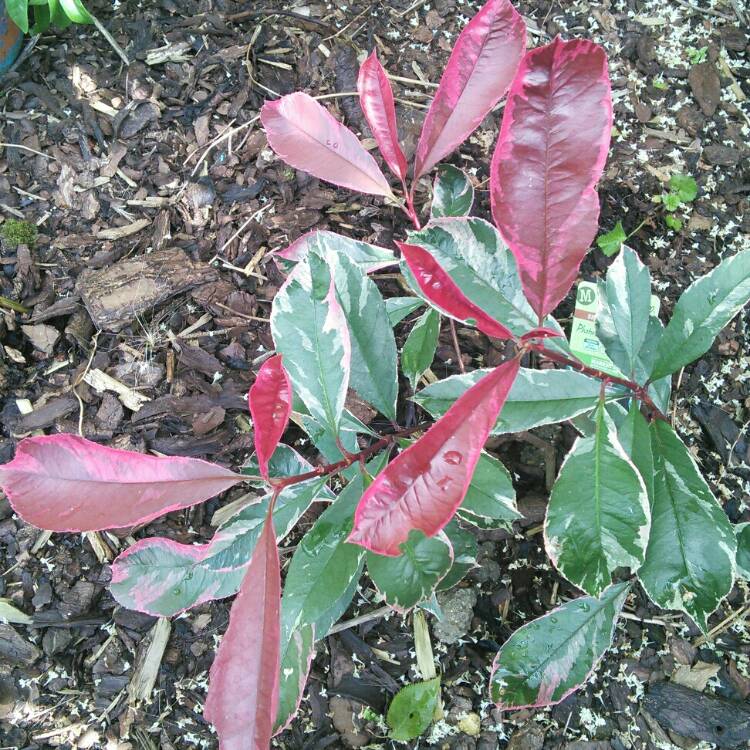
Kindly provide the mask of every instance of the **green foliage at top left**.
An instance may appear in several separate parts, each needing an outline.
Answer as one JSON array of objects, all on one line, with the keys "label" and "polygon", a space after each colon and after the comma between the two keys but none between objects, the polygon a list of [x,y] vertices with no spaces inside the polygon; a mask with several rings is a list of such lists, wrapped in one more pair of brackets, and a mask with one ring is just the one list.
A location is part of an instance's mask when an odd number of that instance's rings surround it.
[{"label": "green foliage at top left", "polygon": [[6,9],[9,16],[18,27],[25,33],[39,34],[45,32],[51,25],[63,29],[72,23],[87,24],[94,23],[94,19],[80,0],[6,0]]}]

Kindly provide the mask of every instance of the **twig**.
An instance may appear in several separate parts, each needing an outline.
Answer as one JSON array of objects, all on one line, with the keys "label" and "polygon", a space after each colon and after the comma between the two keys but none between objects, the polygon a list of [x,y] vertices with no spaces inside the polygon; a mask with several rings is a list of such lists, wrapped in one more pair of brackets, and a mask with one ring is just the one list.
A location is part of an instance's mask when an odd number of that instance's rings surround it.
[{"label": "twig", "polygon": [[417,85],[430,88],[438,88],[439,84],[434,83],[418,79],[389,74],[386,75],[391,80],[399,83],[403,83]]},{"label": "twig", "polygon": [[271,485],[276,489],[281,490],[288,486],[296,484],[311,479],[326,476],[332,476],[346,469],[353,464],[367,459],[395,442],[400,438],[407,437],[416,432],[425,430],[430,424],[421,423],[413,427],[397,430],[384,436],[368,447],[356,453],[349,453],[340,461],[330,464],[324,464],[308,472],[294,476],[276,479],[271,479]]},{"label": "twig", "polygon": [[30,310],[19,303],[13,301],[5,297],[0,295],[0,307],[5,307],[16,312],[20,313],[25,314],[30,312]]},{"label": "twig", "polygon": [[718,635],[727,629],[733,623],[750,612],[750,604],[733,612],[713,628],[705,635],[700,636],[694,643],[694,646],[699,647],[703,645],[707,642],[714,639]]},{"label": "twig", "polygon": [[395,611],[389,606],[385,606],[368,613],[346,621],[341,622],[335,625],[328,631],[327,636],[335,634],[349,629],[373,620],[378,619]]},{"label": "twig", "polygon": [[0,82],[1,82],[18,68],[31,54],[42,34],[37,34],[32,36],[19,56],[8,70],[4,74],[0,75]]},{"label": "twig", "polygon": [[73,392],[77,399],[79,404],[79,411],[78,430],[80,437],[84,437],[83,430],[83,426],[84,408],[82,399],[76,390],[87,374],[90,368],[97,349],[99,332],[98,332],[92,337],[93,343],[92,351],[84,370],[77,379],[72,388]]},{"label": "twig", "polygon": [[453,345],[457,360],[457,363],[461,373],[465,374],[466,370],[463,361],[456,330],[455,321],[451,318],[449,318],[449,323]]},{"label": "twig", "polygon": [[98,19],[98,18],[89,12],[94,24],[97,29],[105,39],[120,58],[126,67],[130,66],[130,61],[125,53],[111,34]]},{"label": "twig", "polygon": [[255,316],[249,315],[236,310],[219,302],[213,302],[216,306],[230,313],[246,320],[258,322],[262,322],[269,323],[271,319]]},{"label": "twig", "polygon": [[676,4],[681,6],[694,12],[716,17],[729,21],[734,21],[734,18],[725,14],[710,8],[702,8],[684,0],[673,0]]},{"label": "twig", "polygon": [[226,20],[234,22],[252,18],[276,16],[281,16],[297,20],[306,23],[319,26],[331,32],[335,31],[330,25],[321,20],[290,11],[273,9],[265,9],[254,11],[247,10],[226,16]]},{"label": "twig", "polygon": [[400,12],[396,12],[396,15],[402,18],[409,13],[415,10],[428,1],[426,0],[416,0],[405,10]]},{"label": "twig", "polygon": [[57,157],[49,155],[29,147],[19,144],[0,142],[0,148],[14,148],[26,151],[43,157],[49,159],[57,161]]}]

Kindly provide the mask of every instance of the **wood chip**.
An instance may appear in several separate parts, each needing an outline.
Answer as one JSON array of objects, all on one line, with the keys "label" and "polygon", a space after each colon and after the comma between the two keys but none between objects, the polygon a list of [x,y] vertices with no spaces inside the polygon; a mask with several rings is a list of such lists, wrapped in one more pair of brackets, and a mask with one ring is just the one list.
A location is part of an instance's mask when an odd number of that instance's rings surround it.
[{"label": "wood chip", "polygon": [[137,412],[142,407],[144,403],[150,401],[150,398],[141,394],[105,373],[98,369],[88,371],[82,379],[99,393],[106,391],[110,391],[115,393],[124,406],[132,411]]},{"label": "wood chip", "polygon": [[151,225],[150,219],[141,219],[127,225],[103,230],[99,231],[96,236],[98,239],[115,240],[130,236],[139,232]]},{"label": "wood chip", "polygon": [[166,618],[159,619],[140,648],[136,657],[135,669],[127,690],[129,703],[135,705],[149,699],[157,678],[162,659],[171,631],[170,621]]}]

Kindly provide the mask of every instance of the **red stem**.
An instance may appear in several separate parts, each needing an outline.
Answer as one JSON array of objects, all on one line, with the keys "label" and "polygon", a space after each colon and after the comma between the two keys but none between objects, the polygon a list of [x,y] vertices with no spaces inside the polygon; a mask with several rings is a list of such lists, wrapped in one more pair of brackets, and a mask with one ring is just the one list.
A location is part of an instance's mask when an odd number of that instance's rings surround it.
[{"label": "red stem", "polygon": [[603,381],[604,386],[609,382],[618,384],[630,389],[639,400],[644,403],[656,418],[669,422],[669,418],[658,408],[649,394],[647,388],[631,380],[614,376],[586,365],[581,362],[549,350],[542,344],[538,342],[531,342],[528,348],[539,353],[548,360],[570,367],[578,371]]},{"label": "red stem", "polygon": [[356,462],[363,461],[400,438],[405,437],[429,427],[428,423],[423,423],[410,428],[406,428],[384,436],[367,448],[355,453],[347,453],[343,459],[335,463],[318,466],[313,470],[296,476],[273,479],[269,481],[277,492],[288,486],[313,478],[333,475],[347,468]]}]

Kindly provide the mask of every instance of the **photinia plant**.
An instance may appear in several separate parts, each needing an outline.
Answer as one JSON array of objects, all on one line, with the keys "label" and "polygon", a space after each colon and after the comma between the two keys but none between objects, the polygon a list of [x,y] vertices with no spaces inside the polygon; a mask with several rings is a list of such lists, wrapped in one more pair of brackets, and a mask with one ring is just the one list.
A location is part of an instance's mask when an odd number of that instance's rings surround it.
[{"label": "photinia plant", "polygon": [[[238,473],[195,459],[154,457],[107,448],[67,434],[22,440],[13,461],[0,468],[0,480],[16,512],[31,524],[55,531],[84,531],[142,524],[162,514],[202,502],[243,481],[263,490],[263,497],[236,509],[207,544],[186,545],[159,538],[139,540],[113,563],[111,591],[121,605],[163,617],[239,591],[210,676],[206,716],[217,727],[222,748],[265,748],[297,711],[315,648],[350,605],[364,568],[386,602],[401,613],[421,604],[434,609],[434,593],[456,585],[475,563],[477,543],[467,528],[507,528],[518,516],[511,476],[498,459],[483,450],[488,437],[572,419],[579,433],[551,491],[544,528],[544,544],[555,569],[584,594],[521,628],[500,648],[491,671],[490,694],[502,709],[552,705],[583,684],[611,642],[617,618],[632,587],[640,585],[658,607],[683,611],[705,632],[709,617],[750,564],[750,533],[731,524],[668,418],[672,374],[708,351],[715,337],[750,299],[750,251],[726,259],[682,293],[666,326],[650,314],[651,276],[634,251],[624,246],[601,281],[597,333],[618,373],[605,373],[584,365],[572,355],[553,312],[570,290],[598,228],[597,190],[609,144],[612,110],[605,52],[591,41],[559,39],[525,54],[524,22],[508,0],[489,0],[461,33],[426,117],[410,174],[399,140],[389,81],[374,52],[362,65],[358,82],[361,105],[384,160],[401,185],[398,192],[354,134],[301,91],[264,105],[260,116],[271,146],[287,163],[337,185],[382,197],[405,212],[415,227],[393,250],[315,230],[275,255],[287,277],[272,304],[271,327],[276,353],[262,365],[248,396],[257,454]],[[470,215],[474,196],[468,176],[452,165],[439,168],[426,225],[416,204],[419,180],[468,137],[507,92],[505,111],[489,174],[493,223]],[[441,316],[506,343],[507,358],[496,367],[458,374],[418,388],[434,357]],[[401,370],[413,387],[408,415],[418,406],[430,419],[400,426],[398,352],[393,327],[424,307],[401,351]],[[325,508],[294,550],[281,587],[278,547],[313,502]],[[377,435],[345,408],[350,388],[393,424],[388,434]],[[377,284],[377,270],[398,264],[414,296],[383,299]],[[291,417],[327,461],[314,467],[282,440]],[[533,369],[539,358],[560,368]],[[434,694],[433,676],[421,691]]]}]

